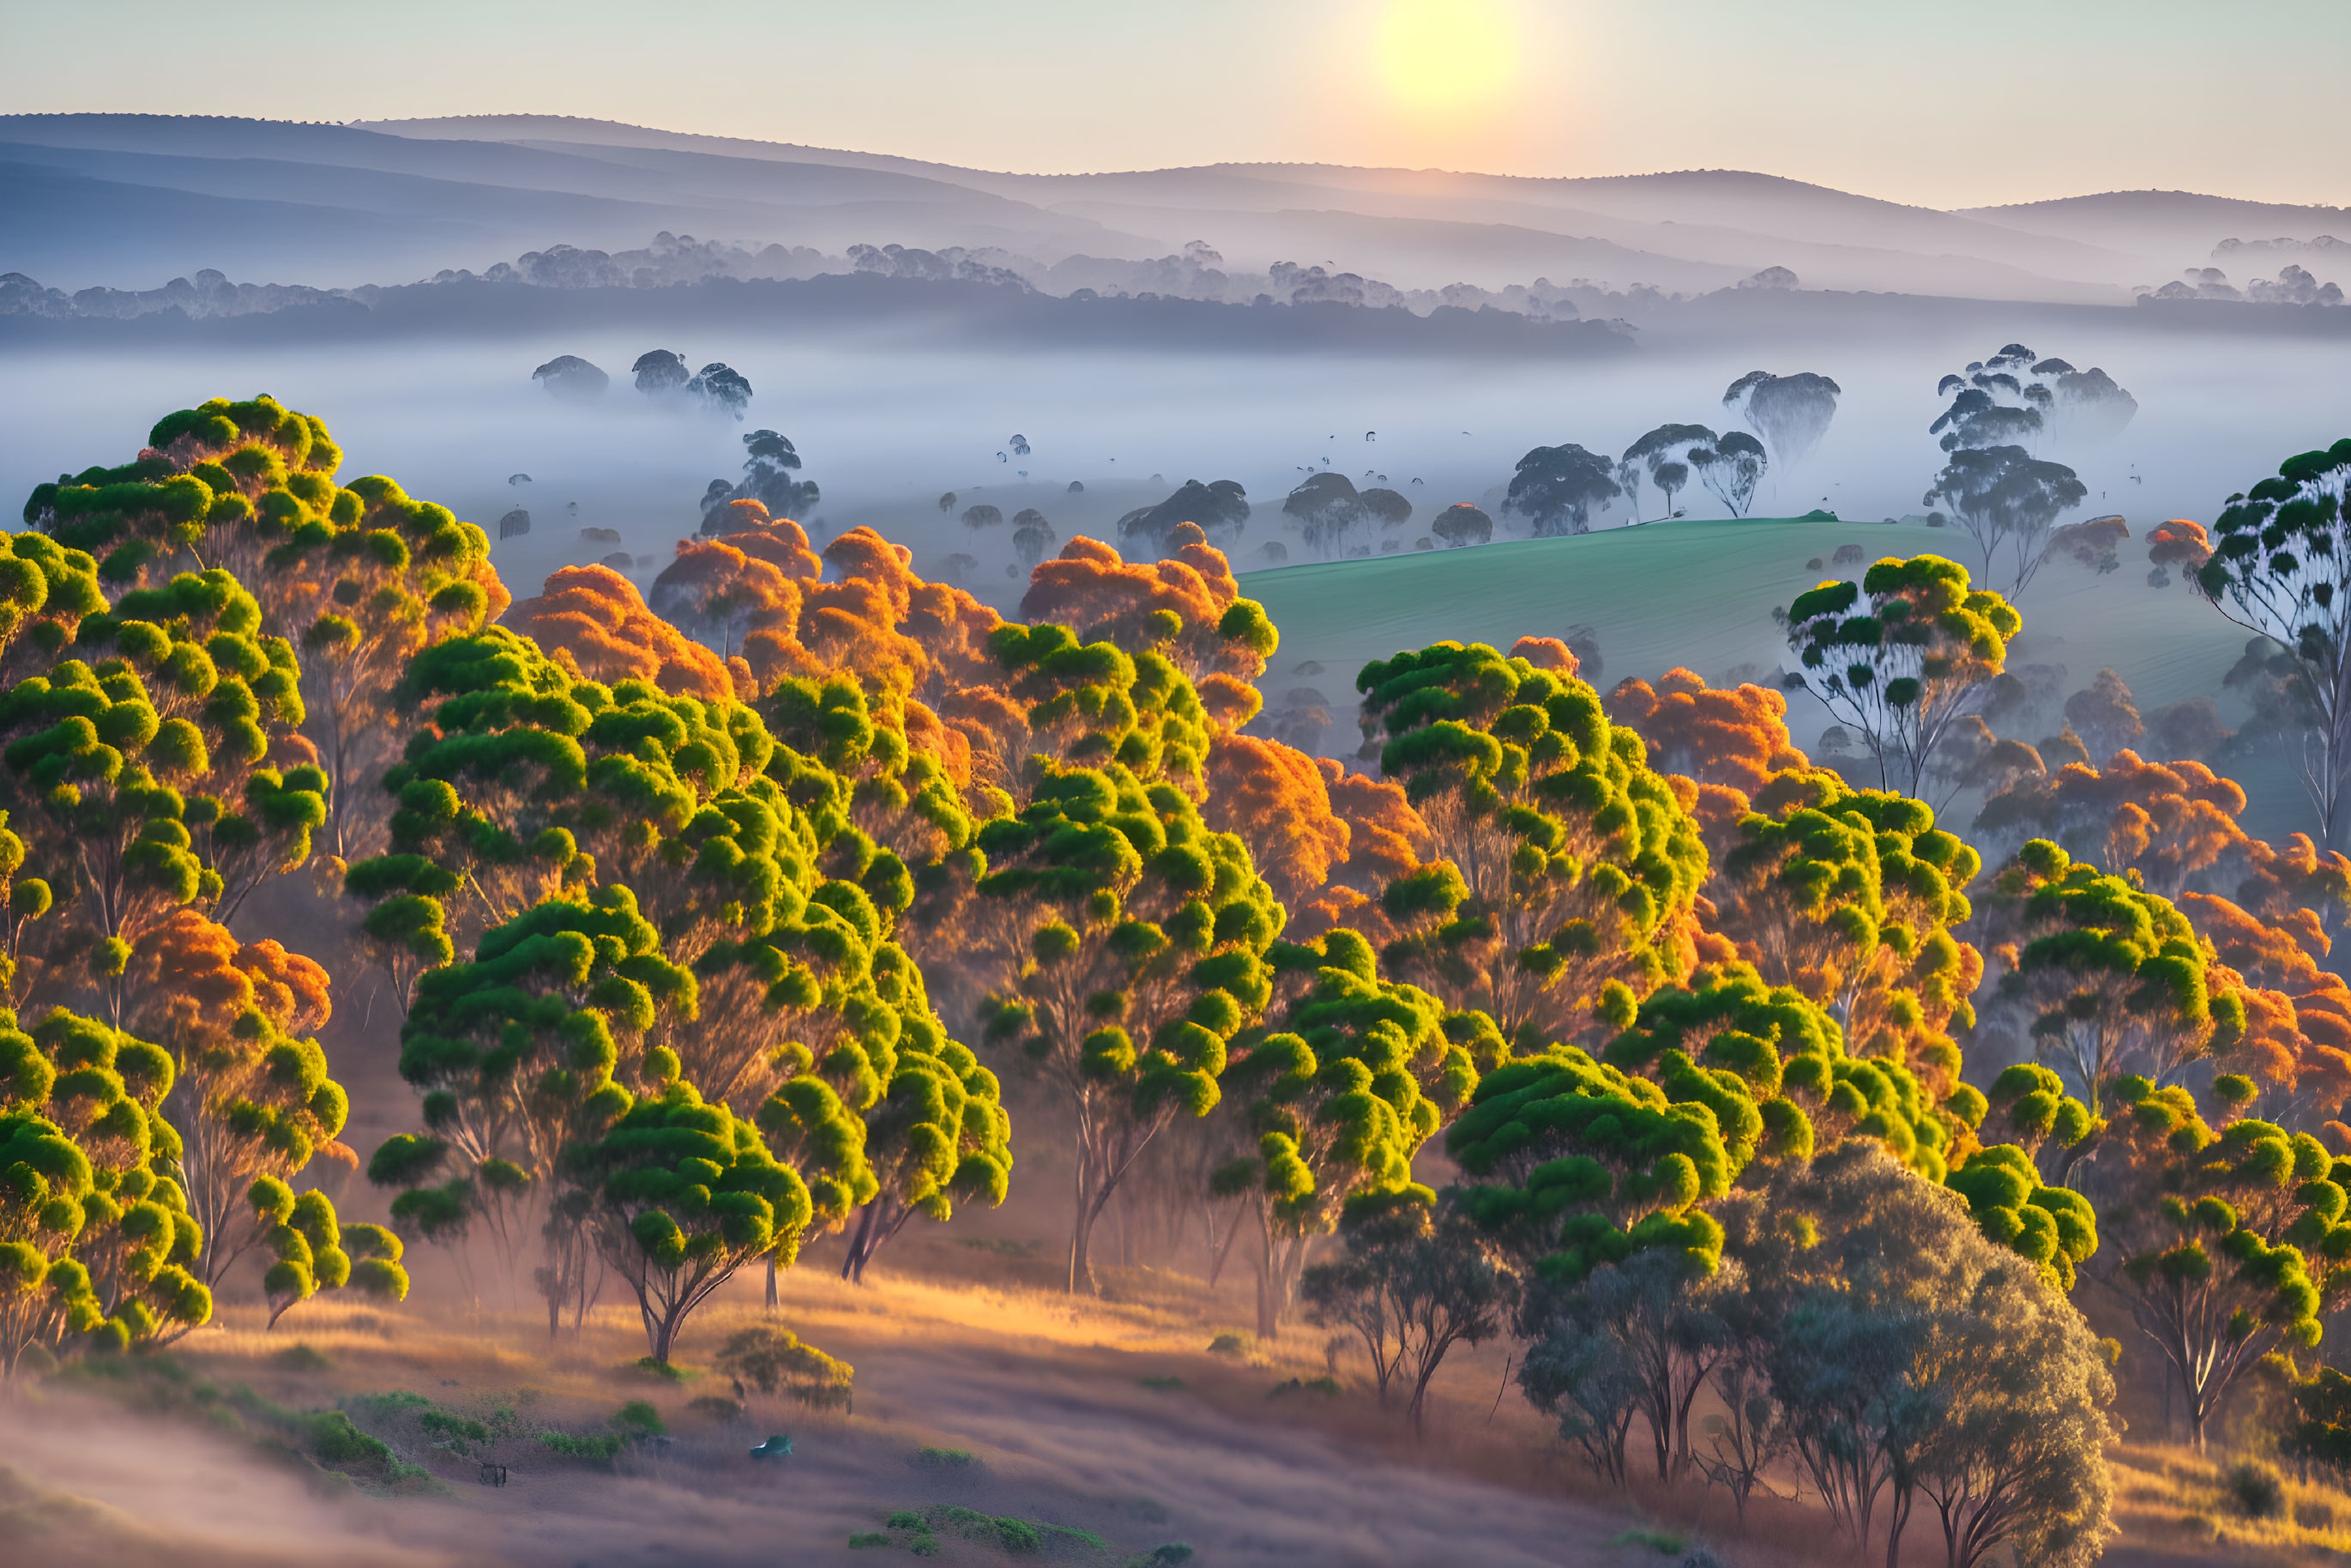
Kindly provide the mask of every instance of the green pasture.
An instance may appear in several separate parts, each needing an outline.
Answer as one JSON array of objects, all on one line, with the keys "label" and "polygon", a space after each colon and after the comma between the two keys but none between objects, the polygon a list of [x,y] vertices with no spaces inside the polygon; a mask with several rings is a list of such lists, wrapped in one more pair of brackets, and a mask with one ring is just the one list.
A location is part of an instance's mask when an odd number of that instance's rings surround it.
[{"label": "green pasture", "polygon": [[[1283,567],[1245,574],[1242,591],[1261,601],[1280,632],[1280,646],[1262,684],[1272,702],[1292,685],[1312,685],[1331,698],[1334,726],[1326,748],[1352,747],[1354,675],[1366,662],[1445,638],[1505,647],[1523,634],[1561,636],[1586,625],[1598,636],[1604,687],[1628,676],[1656,677],[1678,664],[1717,683],[1729,676],[1769,682],[1786,651],[1771,614],[1831,570],[1806,568],[1851,542],[1876,558],[1938,552],[1977,569],[1971,540],[1957,530],[1869,522],[1708,519],[1655,523],[1580,536]],[[2020,600],[2025,628],[2011,662],[2063,664],[2068,692],[2087,685],[2103,665],[2117,669],[2145,709],[2203,694],[2221,695],[2223,716],[2238,722],[2220,683],[2247,639],[2175,578],[2168,588],[2150,587],[2141,538],[2159,517],[2133,518],[2120,569],[2102,576],[2064,560],[2048,565]],[[2253,797],[2256,827],[2273,832],[2304,826],[2299,797],[2286,771],[2260,756],[2231,768]],[[1790,715],[1800,743],[1811,746],[1825,717],[1801,703]]]}]

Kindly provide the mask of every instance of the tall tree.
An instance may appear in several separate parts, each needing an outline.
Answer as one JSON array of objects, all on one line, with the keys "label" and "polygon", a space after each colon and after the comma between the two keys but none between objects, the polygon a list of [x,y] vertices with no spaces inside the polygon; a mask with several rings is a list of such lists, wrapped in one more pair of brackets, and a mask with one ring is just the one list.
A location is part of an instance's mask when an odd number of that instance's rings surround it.
[{"label": "tall tree", "polygon": [[1367,735],[1384,737],[1378,753],[1384,775],[1399,783],[1431,835],[1430,864],[1391,881],[1381,894],[1383,909],[1405,934],[1384,955],[1391,972],[1461,1009],[1486,1011],[1510,1039],[1530,1044],[1583,1037],[1603,1020],[1624,1021],[1639,996],[1688,971],[1695,959],[1693,901],[1705,874],[1706,852],[1683,800],[1649,766],[1637,736],[1610,725],[1589,685],[1479,644],[1442,643],[1367,665],[1359,676]]},{"label": "tall tree", "polygon": [[2007,932],[2001,990],[2032,1016],[2032,1036],[2043,1056],[2055,1063],[2095,1115],[2100,1113],[2107,1084],[2124,1071],[2142,1072],[2160,1086],[2174,1082],[2189,1064],[2231,1048],[2245,1031],[2242,998],[2216,985],[2218,963],[2211,948],[2170,903],[2088,864],[2074,862],[2059,846],[2033,840],[1995,880],[1995,900]]},{"label": "tall tree", "polygon": [[2112,1087],[2118,1115],[2098,1162],[2103,1227],[2116,1243],[2096,1277],[2128,1307],[2134,1323],[2184,1392],[2191,1442],[2200,1450],[2227,1396],[2273,1351],[2318,1344],[2325,1314],[2339,1308],[2347,1283],[2342,1260],[2351,1254],[2351,1226],[2343,1225],[2351,1166],[2333,1160],[2314,1138],[2246,1117],[2215,1130],[2205,1122],[2185,1087],[2157,1087],[2140,1075],[2124,1075]]},{"label": "tall tree", "polygon": [[1721,399],[1723,406],[1739,413],[1769,445],[1772,455],[1783,469],[1802,461],[1819,443],[1834,419],[1842,389],[1831,378],[1810,371],[1783,377],[1757,370],[1732,382]]},{"label": "tall tree", "polygon": [[1189,797],[1166,781],[1145,786],[1124,760],[1092,768],[1042,767],[1027,808],[985,825],[977,839],[989,868],[977,888],[1021,962],[994,998],[988,1037],[1010,1041],[1070,1104],[1077,1125],[1072,1162],[1075,1209],[1069,1259],[1069,1290],[1095,1288],[1090,1243],[1095,1223],[1144,1148],[1177,1115],[1205,1116],[1217,1104],[1231,1038],[1257,1017],[1270,998],[1272,980],[1265,958],[1283,915],[1237,837],[1207,831]]},{"label": "tall tree", "polygon": [[2032,457],[2022,446],[2004,445],[1955,448],[1921,504],[1946,506],[1980,549],[1985,580],[2005,580],[2005,592],[2011,598],[2022,594],[2052,555],[2052,529],[2059,517],[2085,499],[2088,490],[2070,466]]},{"label": "tall tree", "polygon": [[1406,1414],[1417,1434],[1423,1426],[1428,1388],[1437,1370],[1456,1345],[1479,1343],[1505,1333],[1520,1282],[1490,1241],[1433,1200],[1426,1188],[1406,1188],[1392,1193],[1366,1196],[1350,1206],[1341,1227],[1345,1251],[1340,1260],[1313,1265],[1304,1271],[1301,1291],[1317,1324],[1354,1332],[1364,1346],[1383,1407],[1400,1391],[1406,1395]]},{"label": "tall tree", "polygon": [[1743,517],[1753,502],[1754,495],[1770,465],[1762,444],[1742,432],[1727,432],[1709,445],[1693,447],[1687,459],[1708,490],[1712,492],[1734,517]]},{"label": "tall tree", "polygon": [[172,1340],[210,1320],[214,1305],[210,1291],[191,1271],[204,1239],[170,1171],[180,1151],[160,1106],[172,1086],[171,1060],[160,1048],[59,1009],[26,1033],[12,1013],[0,1012],[0,1371],[14,1373],[26,1349],[37,1344],[53,1354],[79,1347],[116,1350]]},{"label": "tall tree", "polygon": [[[181,1137],[180,1167],[190,1207],[206,1238],[196,1272],[214,1288],[242,1257],[270,1240],[294,1195],[287,1185],[319,1156],[353,1167],[357,1158],[338,1141],[348,1117],[349,1092],[330,1077],[324,1052],[312,1034],[330,1015],[329,980],[323,967],[269,939],[242,945],[225,927],[183,908],[141,939],[132,960],[131,1027],[169,1051],[174,1062],[174,1092],[164,1107]],[[250,1199],[256,1189],[285,1194],[256,1212]]]},{"label": "tall tree", "polygon": [[2276,644],[2287,656],[2300,744],[2291,751],[2318,820],[2320,843],[2328,850],[2339,846],[2344,789],[2351,778],[2351,532],[2344,504],[2351,476],[2351,437],[2326,449],[2297,455],[2282,464],[2277,475],[2232,497],[2213,525],[2212,553],[2197,573],[2197,586],[2223,616]]},{"label": "tall tree", "polygon": [[1604,506],[1624,493],[1608,460],[1572,443],[1556,446],[1534,448],[1520,459],[1510,485],[1504,509],[1528,518],[1537,538],[1588,533],[1592,509]]},{"label": "tall tree", "polygon": [[1785,1416],[1799,1471],[1855,1548],[1865,1547],[1883,1519],[1892,1564],[1920,1497],[1935,1507],[1951,1563],[1977,1564],[2005,1543],[2032,1560],[2084,1568],[2103,1550],[2110,1499],[2104,1452],[2115,1435],[2105,1412],[2115,1395],[2105,1358],[2086,1322],[2054,1287],[1978,1234],[1963,1212],[1865,1142],[1855,1142],[1811,1162],[1780,1166],[1771,1184],[1725,1205],[1729,1255],[1742,1265],[1747,1297],[1729,1316],[1752,1348],[1726,1364],[1761,1364],[1772,1399]]},{"label": "tall tree", "polygon": [[1342,474],[1326,471],[1311,474],[1283,499],[1283,515],[1296,521],[1303,544],[1323,559],[1339,559],[1357,551],[1353,542],[1357,530],[1373,520],[1373,514],[1351,480]]},{"label": "tall tree", "polygon": [[1351,1201],[1413,1189],[1412,1157],[1464,1105],[1478,1076],[1477,1049],[1498,1060],[1501,1043],[1489,1020],[1471,1015],[1449,1018],[1427,993],[1380,981],[1371,945],[1358,934],[1342,928],[1311,946],[1277,945],[1274,967],[1311,982],[1288,995],[1266,1030],[1252,1030],[1237,1038],[1224,1083],[1257,1150],[1225,1178],[1247,1177],[1257,1226],[1258,1322],[1261,1338],[1278,1333],[1311,1242],[1335,1228]]},{"label": "tall tree", "polygon": [[1784,613],[1790,645],[1798,657],[1797,679],[1861,737],[1878,768],[1880,787],[1917,796],[1935,754],[1960,721],[1979,710],[1993,680],[2003,672],[2007,643],[2021,629],[2022,620],[1999,593],[1971,588],[1966,569],[1938,556],[1919,556],[1903,561],[1889,558],[1872,565],[1860,582],[1832,580],[1798,597]]},{"label": "tall tree", "polygon": [[810,1193],[796,1172],[771,1154],[758,1125],[701,1098],[689,1082],[674,1079],[620,1113],[603,1135],[580,1137],[566,1146],[559,1169],[564,1185],[580,1195],[585,1225],[598,1252],[634,1294],[653,1363],[668,1367],[680,1333],[695,1312],[747,1263],[767,1256],[789,1262],[814,1212]]}]

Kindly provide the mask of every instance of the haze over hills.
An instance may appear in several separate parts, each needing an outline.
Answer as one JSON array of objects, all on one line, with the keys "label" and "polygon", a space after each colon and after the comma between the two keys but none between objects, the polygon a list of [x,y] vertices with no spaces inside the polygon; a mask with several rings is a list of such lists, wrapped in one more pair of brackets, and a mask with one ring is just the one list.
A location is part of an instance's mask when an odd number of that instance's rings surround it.
[{"label": "haze over hills", "polygon": [[[396,283],[562,244],[607,251],[642,245],[664,228],[747,246],[806,246],[838,254],[857,244],[1005,249],[1048,266],[1077,256],[1143,261],[1203,240],[1231,267],[1257,272],[1284,262],[1364,275],[1405,289],[1583,280],[1605,288],[1706,293],[1776,267],[1794,272],[1798,287],[2075,304],[2120,304],[2210,262],[2224,238],[2314,237],[2351,229],[2341,208],[2279,206],[2177,193],[2117,193],[1955,213],[1911,206],[1763,174],[1716,169],[1607,178],[1548,179],[1315,164],[1246,164],[1049,176],[976,170],[893,156],[664,131],[611,122],[542,116],[490,116],[346,125],[137,115],[0,116],[0,265],[58,287],[150,287],[210,266],[242,278],[329,287]],[[2275,263],[2250,256],[2232,264],[2249,272]]]}]

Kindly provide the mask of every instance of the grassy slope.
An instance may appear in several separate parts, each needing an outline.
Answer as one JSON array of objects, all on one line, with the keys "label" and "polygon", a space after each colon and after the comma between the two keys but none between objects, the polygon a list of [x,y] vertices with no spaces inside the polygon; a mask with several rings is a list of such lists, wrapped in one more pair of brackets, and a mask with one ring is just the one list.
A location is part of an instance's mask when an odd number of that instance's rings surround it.
[{"label": "grassy slope", "polygon": [[[1744,664],[1767,680],[1785,652],[1771,614],[1823,576],[1804,565],[1855,542],[1876,557],[1936,552],[1974,566],[1971,540],[1955,530],[1869,523],[1752,519],[1678,521],[1560,538],[1286,567],[1244,575],[1243,591],[1261,601],[1281,632],[1281,646],[1263,684],[1271,702],[1291,685],[1311,682],[1335,704],[1327,750],[1352,748],[1353,678],[1365,662],[1439,640],[1482,641],[1505,648],[1521,634],[1560,635],[1577,624],[1595,629],[1604,662],[1604,686],[1628,676],[1653,678],[1679,664],[1714,681]],[[2219,690],[2221,677],[2241,651],[2246,636],[2181,587],[2149,588],[2141,545],[2126,543],[2121,570],[2101,578],[2066,563],[2050,565],[2022,598],[2026,630],[2016,661],[2064,664],[2068,691],[2085,687],[2104,664],[2121,672],[2143,709]],[[2253,798],[2256,830],[2282,831],[2304,826],[2298,797],[2279,769],[2251,766],[2237,771]],[[1817,706],[1792,705],[1791,727],[1808,747],[1827,720]],[[2143,535],[2149,519],[2133,519],[2134,535]]]}]

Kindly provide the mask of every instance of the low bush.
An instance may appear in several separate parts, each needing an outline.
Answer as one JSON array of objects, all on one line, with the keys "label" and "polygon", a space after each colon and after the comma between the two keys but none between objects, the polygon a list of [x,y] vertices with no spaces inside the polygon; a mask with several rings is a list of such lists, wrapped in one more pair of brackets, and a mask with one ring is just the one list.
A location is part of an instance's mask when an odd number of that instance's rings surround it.
[{"label": "low bush", "polygon": [[655,1407],[649,1401],[632,1400],[624,1404],[611,1418],[611,1424],[630,1438],[642,1438],[666,1435],[667,1428]]},{"label": "low bush", "polygon": [[1338,1396],[1343,1391],[1336,1378],[1326,1375],[1310,1380],[1293,1377],[1276,1385],[1270,1390],[1269,1398],[1304,1393],[1314,1393],[1329,1397]]},{"label": "low bush", "polygon": [[538,1434],[538,1440],[551,1452],[565,1458],[608,1462],[614,1460],[628,1440],[618,1433],[610,1433],[578,1436],[558,1430],[547,1430]]},{"label": "low bush", "polygon": [[2223,1488],[2239,1510],[2249,1519],[2264,1520],[2281,1517],[2285,1511],[2286,1500],[2283,1479],[2273,1467],[2259,1460],[2247,1460],[2231,1467],[2223,1477]]},{"label": "low bush", "polygon": [[1673,1556],[1682,1553],[1687,1543],[1684,1538],[1661,1530],[1650,1528],[1633,1528],[1621,1532],[1606,1543],[1612,1547],[1646,1546],[1662,1555]]},{"label": "low bush", "polygon": [[941,1470],[959,1470],[977,1468],[981,1463],[974,1454],[965,1450],[925,1446],[911,1458],[910,1463],[919,1469]]}]

